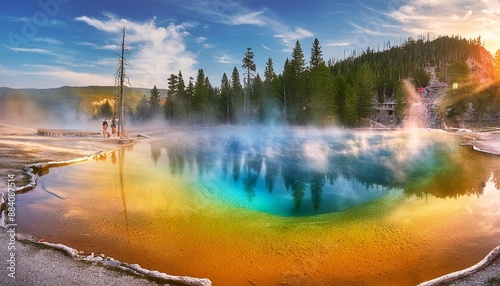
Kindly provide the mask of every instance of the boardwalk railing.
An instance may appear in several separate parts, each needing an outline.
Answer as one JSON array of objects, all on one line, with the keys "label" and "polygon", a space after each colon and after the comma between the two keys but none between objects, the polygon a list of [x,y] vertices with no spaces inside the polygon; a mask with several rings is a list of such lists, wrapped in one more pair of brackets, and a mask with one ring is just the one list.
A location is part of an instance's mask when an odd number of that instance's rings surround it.
[{"label": "boardwalk railing", "polygon": [[[150,135],[148,136],[157,135],[163,133],[181,131],[186,131],[219,126],[223,126],[225,125],[211,124],[204,125],[178,126],[172,126],[161,128],[139,129],[132,129],[126,133],[130,136],[134,137],[142,135]],[[56,129],[38,128],[37,131],[38,135],[47,136],[78,136],[82,137],[97,136],[102,136],[102,131],[90,130],[82,130],[60,129]]]},{"label": "boardwalk railing", "polygon": [[37,131],[38,135],[47,136],[79,136],[83,137],[90,136],[102,135],[102,131],[84,130],[78,130],[58,129],[52,129],[39,128]]}]

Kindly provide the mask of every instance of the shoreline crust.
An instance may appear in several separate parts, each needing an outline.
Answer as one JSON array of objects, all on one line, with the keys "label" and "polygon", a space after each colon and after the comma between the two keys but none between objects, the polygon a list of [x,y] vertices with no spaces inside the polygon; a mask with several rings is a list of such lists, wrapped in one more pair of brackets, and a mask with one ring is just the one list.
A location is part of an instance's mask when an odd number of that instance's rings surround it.
[{"label": "shoreline crust", "polygon": [[[89,255],[85,255],[80,251],[65,245],[41,241],[28,237],[22,234],[16,234],[16,240],[59,251],[76,260],[94,263],[112,268],[132,275],[141,276],[154,280],[173,283],[180,283],[186,285],[212,285],[211,281],[207,278],[196,278],[185,276],[174,276],[154,270],[143,269],[139,264],[127,264],[101,254],[95,257],[93,253]],[[87,161],[93,159],[99,159],[104,158],[112,152],[134,144],[136,142],[131,142],[106,151],[100,151],[94,154],[70,160],[62,161],[52,161],[45,163],[36,163],[25,165],[24,172],[29,178],[29,184],[15,188],[15,192],[20,194],[31,190],[37,186],[37,176],[34,171],[55,167],[59,167]],[[486,268],[497,259],[500,259],[500,245],[492,250],[488,255],[479,262],[471,267],[442,276],[419,284],[419,286],[430,286],[441,285],[462,279]],[[463,146],[471,146],[473,150],[479,152],[495,156],[500,156],[500,131],[491,131],[486,135],[483,133],[476,133],[460,134],[467,141],[460,144]],[[1,191],[0,202],[0,226],[6,231],[6,223],[5,218],[7,217],[5,205],[7,201],[5,193]],[[489,142],[486,146],[477,142]]]},{"label": "shoreline crust", "polygon": [[[186,276],[175,276],[154,270],[146,269],[137,264],[128,264],[102,254],[97,256],[93,253],[86,255],[82,252],[63,244],[57,244],[39,240],[20,233],[16,233],[16,240],[20,242],[24,242],[62,252],[64,254],[77,261],[84,261],[111,268],[128,274],[166,283],[173,283],[183,285],[209,286],[213,283],[207,278],[197,278]],[[94,154],[69,160],[57,161],[52,161],[44,163],[34,163],[25,165],[24,172],[28,177],[30,182],[13,190],[16,194],[20,194],[28,192],[36,187],[37,183],[37,176],[35,172],[50,168],[60,167],[92,160],[97,160],[105,158],[114,151],[133,145],[136,142],[132,142],[124,144],[106,151],[100,151]],[[8,216],[6,207],[7,199],[5,192],[0,192],[0,227],[6,232],[8,225],[6,220]]]},{"label": "shoreline crust", "polygon": [[479,262],[472,266],[468,268],[448,274],[419,284],[418,286],[432,286],[443,285],[468,276],[478,272],[482,270],[488,266],[494,261],[500,257],[500,245],[492,250],[489,254]]}]

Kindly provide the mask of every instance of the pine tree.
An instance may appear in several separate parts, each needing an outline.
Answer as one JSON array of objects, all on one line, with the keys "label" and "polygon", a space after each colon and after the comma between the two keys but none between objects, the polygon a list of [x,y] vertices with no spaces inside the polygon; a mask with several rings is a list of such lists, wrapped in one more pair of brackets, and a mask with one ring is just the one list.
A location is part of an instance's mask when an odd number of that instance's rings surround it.
[{"label": "pine tree", "polygon": [[495,54],[494,56],[494,60],[495,74],[497,79],[500,80],[500,49],[498,49]]},{"label": "pine tree", "polygon": [[345,123],[350,127],[355,127],[358,123],[358,116],[359,118],[358,109],[358,98],[355,89],[349,85],[346,86],[345,95],[346,95],[344,112],[345,116]]},{"label": "pine tree", "polygon": [[355,92],[358,98],[358,118],[369,118],[373,111],[373,107],[375,91],[375,77],[370,67],[365,62],[361,67],[356,74],[355,79],[355,85],[354,83]]},{"label": "pine tree", "polygon": [[146,95],[143,95],[143,96],[138,104],[136,108],[136,120],[143,121],[144,121],[150,118],[149,115],[148,98],[147,100]]},{"label": "pine tree", "polygon": [[284,64],[282,78],[282,98],[281,96],[283,110],[282,112],[284,121],[289,121],[288,108],[292,91],[294,87],[294,79],[293,72],[289,59],[287,58]]},{"label": "pine tree", "polygon": [[251,123],[263,122],[264,116],[264,104],[263,100],[264,84],[258,72],[253,81],[252,86],[253,86],[249,101],[249,112]]},{"label": "pine tree", "polygon": [[275,123],[281,121],[283,106],[280,102],[282,102],[283,95],[280,94],[283,90],[282,85],[282,77],[276,75],[272,58],[268,58],[265,68],[264,75],[262,102],[263,105],[261,114],[261,118],[262,122]]},{"label": "pine tree", "polygon": [[451,89],[446,93],[445,98],[441,102],[442,105],[444,105],[445,112],[444,115],[446,118],[454,121],[459,119],[463,128],[464,126],[464,115],[467,110],[467,99],[464,95],[466,92],[464,88],[459,88],[457,89]]},{"label": "pine tree", "polygon": [[414,76],[413,75],[414,85],[417,87],[425,87],[429,84],[431,75],[423,69],[418,69],[417,71],[416,69]]},{"label": "pine tree", "polygon": [[463,62],[456,62],[452,64],[449,70],[449,72],[451,79],[452,83],[457,83],[461,85],[466,82],[468,82],[470,73],[469,71],[469,67],[465,61],[461,61]]},{"label": "pine tree", "polygon": [[268,60],[265,67],[264,75],[265,79],[264,78],[265,83],[272,83],[276,77],[276,72],[275,74],[272,58],[268,58]]},{"label": "pine tree", "polygon": [[470,97],[473,92],[470,83],[470,75],[469,68],[466,62],[460,61],[452,64],[450,68],[450,76],[454,87],[447,92],[444,99],[441,102],[441,109],[445,111],[445,117],[452,120],[460,119],[462,127],[464,127],[464,115],[467,111],[468,105],[470,101]]},{"label": "pine tree", "polygon": [[301,76],[305,69],[305,59],[303,51],[300,44],[299,40],[297,40],[294,48],[292,54],[292,59],[290,63],[292,69],[294,73],[294,76],[297,77]]},{"label": "pine tree", "polygon": [[148,107],[149,111],[150,117],[154,117],[158,115],[160,111],[160,93],[158,89],[155,85],[151,91],[150,89],[150,95]]},{"label": "pine tree", "polygon": [[332,120],[335,112],[334,101],[334,78],[331,72],[323,63],[316,67],[311,71],[309,85],[310,83],[310,99],[311,103],[310,106],[311,118],[315,124],[322,124]]},{"label": "pine tree", "polygon": [[473,107],[475,117],[477,117],[481,126],[482,124],[483,115],[488,114],[489,108],[489,93],[485,90],[480,88],[480,78],[476,73],[470,76],[472,79],[470,85],[471,95],[470,93],[471,99],[471,103]]},{"label": "pine tree", "polygon": [[196,114],[196,119],[195,121],[197,124],[205,122],[207,114],[206,110],[208,106],[209,102],[209,91],[207,87],[204,73],[203,69],[199,69],[196,81],[194,87],[194,94],[192,100],[192,109]]},{"label": "pine tree", "polygon": [[112,116],[113,114],[112,106],[111,105],[108,99],[106,99],[106,101],[100,106],[99,111],[99,116],[97,117],[104,117],[108,118]]},{"label": "pine tree", "polygon": [[310,68],[311,70],[321,65],[324,65],[325,63],[322,57],[322,54],[321,47],[320,47],[318,39],[316,38],[313,43],[311,50]]},{"label": "pine tree", "polygon": [[287,94],[287,99],[289,103],[287,106],[288,117],[289,123],[302,124],[306,123],[309,112],[309,96],[308,87],[306,83],[305,68],[305,58],[299,41],[297,39],[295,47],[292,53],[292,59],[290,62],[291,80],[288,84],[289,86]]},{"label": "pine tree", "polygon": [[231,123],[230,114],[231,103],[230,98],[231,86],[228,78],[226,74],[227,73],[224,73],[221,80],[220,95],[220,114],[219,119],[221,122],[225,122],[229,125]]},{"label": "pine tree", "polygon": [[168,97],[174,97],[177,95],[178,89],[178,76],[174,74],[171,74],[167,81],[168,85],[167,94]]},{"label": "pine tree", "polygon": [[326,66],[322,56],[322,52],[317,38],[316,38],[311,49],[310,72],[309,78],[310,104],[310,112],[313,122],[321,124],[332,120],[335,112],[334,101],[335,90],[334,89],[334,78],[332,73]]},{"label": "pine tree", "polygon": [[253,59],[254,58],[254,54],[251,50],[251,48],[247,48],[247,53],[246,51],[245,56],[242,62],[242,67],[247,70],[246,71],[246,75],[245,88],[243,106],[243,110],[245,121],[246,122],[249,115],[248,113],[249,105],[249,96],[252,92],[252,83],[251,79],[253,78],[253,74],[256,70],[256,66]]},{"label": "pine tree", "polygon": [[334,96],[333,101],[334,101],[333,105],[335,109],[334,113],[340,122],[345,123],[345,107],[346,97],[347,81],[344,75],[340,73],[338,73],[335,77],[334,82],[335,80],[334,87]]},{"label": "pine tree", "polygon": [[211,123],[213,122],[216,116],[217,99],[218,95],[217,89],[212,86],[208,77],[205,77],[204,85],[207,92],[207,99],[208,99],[204,113],[205,115],[203,124]]},{"label": "pine tree", "polygon": [[188,99],[186,94],[186,88],[182,73],[180,70],[177,76],[178,85],[177,83],[177,94],[175,104],[174,118],[174,122],[178,122],[187,121],[188,107]]},{"label": "pine tree", "polygon": [[191,77],[188,85],[186,89],[187,106],[188,114],[188,123],[190,126],[193,122],[193,103],[194,91],[193,78]]},{"label": "pine tree", "polygon": [[168,83],[167,96],[167,100],[165,104],[164,109],[165,118],[171,122],[172,124],[174,119],[174,114],[175,104],[177,100],[178,94],[178,76],[174,74],[171,74],[167,81]]},{"label": "pine tree", "polygon": [[231,85],[230,102],[232,102],[231,110],[233,111],[232,117],[233,123],[240,123],[244,121],[243,112],[243,89],[241,83],[238,68],[234,67],[231,77]]}]

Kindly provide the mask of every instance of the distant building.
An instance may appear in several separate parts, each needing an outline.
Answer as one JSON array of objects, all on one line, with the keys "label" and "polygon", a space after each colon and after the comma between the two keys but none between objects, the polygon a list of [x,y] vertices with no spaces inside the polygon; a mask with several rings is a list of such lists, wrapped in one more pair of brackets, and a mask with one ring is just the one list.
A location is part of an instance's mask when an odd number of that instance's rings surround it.
[{"label": "distant building", "polygon": [[395,113],[396,103],[394,102],[386,102],[382,103],[374,103],[373,107],[375,111],[373,118],[376,122],[383,124],[393,124],[396,122]]}]

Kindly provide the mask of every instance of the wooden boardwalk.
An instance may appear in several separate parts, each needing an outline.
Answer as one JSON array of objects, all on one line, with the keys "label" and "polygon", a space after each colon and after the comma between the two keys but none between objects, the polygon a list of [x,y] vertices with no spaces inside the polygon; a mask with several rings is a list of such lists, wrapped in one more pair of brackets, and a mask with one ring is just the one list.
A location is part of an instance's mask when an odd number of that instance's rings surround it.
[{"label": "wooden boardwalk", "polygon": [[129,130],[127,138],[104,138],[101,130],[85,130],[63,129],[59,129],[37,128],[37,134],[43,136],[62,137],[66,136],[71,137],[90,137],[98,139],[109,140],[117,140],[121,144],[128,143],[134,140],[128,138],[146,138],[150,139],[172,132],[179,132],[221,126],[225,125],[193,125],[191,126],[180,126],[170,127],[151,129]]},{"label": "wooden boardwalk", "polygon": [[38,135],[47,136],[78,136],[82,137],[95,136],[102,136],[102,132],[100,131],[71,130],[67,129],[52,129],[38,128],[37,131]]}]

